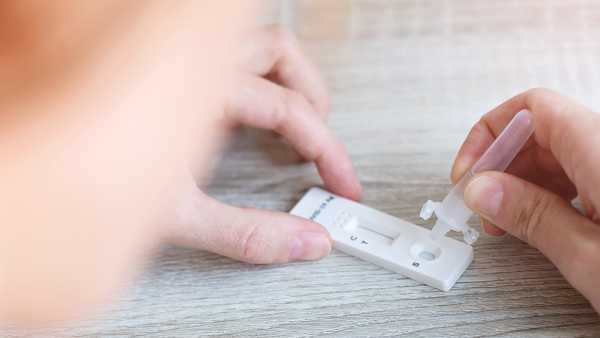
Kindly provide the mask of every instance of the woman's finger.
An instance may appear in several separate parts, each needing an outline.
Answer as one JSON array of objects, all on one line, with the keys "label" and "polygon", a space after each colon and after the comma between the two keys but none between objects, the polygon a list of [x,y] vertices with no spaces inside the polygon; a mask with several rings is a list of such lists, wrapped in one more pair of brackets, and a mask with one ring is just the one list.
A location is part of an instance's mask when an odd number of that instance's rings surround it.
[{"label": "woman's finger", "polygon": [[261,77],[268,77],[284,87],[302,94],[314,108],[315,112],[325,120],[330,112],[330,96],[324,81],[318,71],[302,51],[295,36],[281,25],[271,25],[252,33],[252,43],[244,46],[245,50],[242,54],[243,69]]},{"label": "woman's finger", "polygon": [[284,213],[263,210],[238,208],[221,203],[211,198],[194,188],[194,191],[185,197],[177,212],[176,223],[170,236],[170,241],[176,244],[209,251],[241,261],[257,264],[285,263],[290,261],[309,260],[316,260],[328,255],[331,249],[331,240],[328,233],[322,226],[310,221]]},{"label": "woman's finger", "polygon": [[262,78],[251,76],[241,76],[238,82],[239,87],[227,101],[225,112],[228,119],[251,126],[275,131],[284,136],[301,155],[308,160],[315,162],[326,187],[336,193],[356,200],[360,199],[362,189],[345,147],[327,126],[324,121],[314,114],[313,108],[301,94],[279,86]]}]

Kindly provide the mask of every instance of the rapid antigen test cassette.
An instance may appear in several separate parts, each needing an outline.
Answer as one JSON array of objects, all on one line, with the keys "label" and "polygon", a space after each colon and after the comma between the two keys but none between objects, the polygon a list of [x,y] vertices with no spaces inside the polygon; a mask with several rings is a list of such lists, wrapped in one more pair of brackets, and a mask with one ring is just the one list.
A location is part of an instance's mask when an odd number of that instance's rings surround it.
[{"label": "rapid antigen test cassette", "polygon": [[[527,111],[520,111],[511,121],[480,158],[464,175],[442,202],[427,201],[420,212],[421,218],[428,219],[435,214],[437,220],[432,230],[418,226],[317,188],[311,188],[290,213],[312,220],[324,226],[329,232],[334,241],[334,246],[341,251],[360,258],[447,292],[453,286],[473,260],[473,249],[470,245],[477,240],[479,233],[466,224],[473,213],[466,205],[463,197],[464,191],[470,180],[477,174],[488,170],[505,171],[534,132],[534,123],[532,114]],[[450,231],[462,232],[465,243],[445,236]]]},{"label": "rapid antigen test cassette", "polygon": [[291,214],[312,220],[324,226],[329,232],[334,242],[335,248],[350,255],[355,256],[447,292],[451,288],[473,260],[473,250],[471,246],[448,237],[444,237],[437,241],[432,240],[430,230],[407,222],[353,201],[340,197],[318,188],[311,188],[292,210]]}]

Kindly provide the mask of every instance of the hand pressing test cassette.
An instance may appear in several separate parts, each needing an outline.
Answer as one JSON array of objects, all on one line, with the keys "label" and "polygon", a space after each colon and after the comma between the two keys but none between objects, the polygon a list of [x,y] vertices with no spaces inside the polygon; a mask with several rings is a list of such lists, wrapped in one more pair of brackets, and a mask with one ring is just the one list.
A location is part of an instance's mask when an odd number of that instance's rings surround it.
[{"label": "hand pressing test cassette", "polygon": [[[328,230],[334,242],[334,247],[341,251],[444,291],[450,290],[470,264],[474,257],[472,245],[480,234],[466,224],[473,214],[463,201],[463,193],[471,178],[478,173],[492,170],[504,172],[533,133],[533,124],[532,115],[525,110],[516,115],[481,157],[467,172],[442,202],[427,201],[420,212],[421,218],[428,219],[435,214],[437,219],[432,230],[413,224],[318,188],[311,188],[289,213],[311,220],[320,224]],[[465,243],[445,236],[450,230],[462,232]]]}]

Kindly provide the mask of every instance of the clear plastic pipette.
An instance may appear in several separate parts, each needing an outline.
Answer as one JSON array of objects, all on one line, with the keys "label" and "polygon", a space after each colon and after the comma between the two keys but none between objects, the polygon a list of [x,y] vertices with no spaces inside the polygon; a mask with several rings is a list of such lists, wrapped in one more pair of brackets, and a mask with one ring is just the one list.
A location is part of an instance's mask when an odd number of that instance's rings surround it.
[{"label": "clear plastic pipette", "polygon": [[505,171],[527,141],[534,132],[533,115],[525,110],[518,113],[474,165],[467,171],[442,202],[427,201],[421,210],[420,217],[425,220],[429,219],[435,213],[437,220],[431,232],[432,239],[436,240],[443,237],[451,230],[462,232],[466,243],[471,244],[475,242],[479,236],[478,232],[466,225],[473,213],[466,205],[463,198],[464,191],[471,178],[478,173],[486,171]]}]

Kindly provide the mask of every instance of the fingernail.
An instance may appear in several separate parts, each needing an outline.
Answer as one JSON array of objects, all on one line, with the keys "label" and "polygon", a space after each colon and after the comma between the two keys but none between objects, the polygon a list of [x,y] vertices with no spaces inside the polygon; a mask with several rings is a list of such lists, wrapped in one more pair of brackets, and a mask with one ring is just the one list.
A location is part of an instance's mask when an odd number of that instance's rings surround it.
[{"label": "fingernail", "polygon": [[470,182],[465,190],[465,201],[467,205],[490,220],[493,220],[497,216],[500,209],[503,197],[503,187],[500,181],[494,178],[487,176],[480,176],[475,178]]},{"label": "fingernail", "polygon": [[324,233],[306,232],[301,232],[294,238],[290,252],[290,260],[315,260],[326,256],[331,251],[331,243],[328,236]]}]

